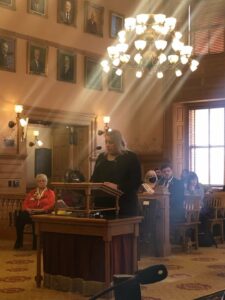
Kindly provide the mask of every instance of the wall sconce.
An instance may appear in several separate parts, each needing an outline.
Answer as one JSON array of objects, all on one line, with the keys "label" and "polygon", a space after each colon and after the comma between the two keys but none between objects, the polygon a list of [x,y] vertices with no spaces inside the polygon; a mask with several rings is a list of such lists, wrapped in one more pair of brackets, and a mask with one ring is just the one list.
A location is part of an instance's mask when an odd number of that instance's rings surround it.
[{"label": "wall sconce", "polygon": [[29,146],[31,147],[35,146],[35,145],[39,147],[43,146],[43,142],[39,139],[39,132],[40,131],[37,130],[33,131],[34,138],[35,138],[34,142],[29,142]]},{"label": "wall sconce", "polygon": [[[30,118],[23,118],[22,119],[21,114],[23,110],[23,106],[21,105],[15,105],[14,110],[15,108],[16,116],[16,122],[12,121],[10,121],[8,122],[8,126],[9,128],[13,128],[17,125],[19,131],[19,124],[22,128],[22,132],[21,137],[22,142],[25,138],[26,136],[27,127],[29,119]],[[17,135],[18,139],[18,143],[19,141],[19,134]]]},{"label": "wall sconce", "polygon": [[110,116],[104,116],[103,119],[104,126],[104,130],[98,130],[98,135],[102,135],[107,132],[110,131],[109,125],[110,121]]}]

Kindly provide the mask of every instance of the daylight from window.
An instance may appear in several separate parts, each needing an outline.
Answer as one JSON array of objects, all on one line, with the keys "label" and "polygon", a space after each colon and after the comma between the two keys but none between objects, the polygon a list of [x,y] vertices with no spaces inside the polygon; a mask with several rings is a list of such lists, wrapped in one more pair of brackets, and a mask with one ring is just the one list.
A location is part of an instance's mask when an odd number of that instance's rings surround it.
[{"label": "daylight from window", "polygon": [[224,119],[224,108],[212,108],[210,109],[198,109],[189,111],[189,149],[190,165],[190,169],[194,171],[198,174],[199,180],[202,184],[219,185],[224,185],[224,161],[225,147],[224,126],[225,128]]}]

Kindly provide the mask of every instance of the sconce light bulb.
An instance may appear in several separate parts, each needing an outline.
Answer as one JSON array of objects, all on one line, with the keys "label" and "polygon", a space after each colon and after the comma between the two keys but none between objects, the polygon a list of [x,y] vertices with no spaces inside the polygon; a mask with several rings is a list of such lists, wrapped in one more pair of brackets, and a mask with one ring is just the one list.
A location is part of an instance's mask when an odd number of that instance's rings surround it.
[{"label": "sconce light bulb", "polygon": [[43,146],[43,142],[41,140],[37,140],[37,144],[39,147]]},{"label": "sconce light bulb", "polygon": [[23,109],[23,105],[15,105],[15,112],[18,114],[22,113]]},{"label": "sconce light bulb", "polygon": [[109,124],[110,120],[110,116],[104,116],[103,119],[104,124]]},{"label": "sconce light bulb", "polygon": [[20,121],[20,125],[23,127],[27,126],[28,122],[28,121],[27,117],[26,119],[22,118],[18,121]]},{"label": "sconce light bulb", "polygon": [[39,131],[38,130],[34,130],[36,131],[33,131],[33,135],[36,137],[40,136],[39,135]]}]

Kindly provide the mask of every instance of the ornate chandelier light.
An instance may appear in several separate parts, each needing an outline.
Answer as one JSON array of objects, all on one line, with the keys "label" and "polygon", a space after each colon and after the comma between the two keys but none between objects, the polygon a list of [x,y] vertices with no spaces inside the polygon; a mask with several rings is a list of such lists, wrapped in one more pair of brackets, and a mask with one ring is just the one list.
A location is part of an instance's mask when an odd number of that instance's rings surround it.
[{"label": "ornate chandelier light", "polygon": [[192,46],[184,44],[181,39],[182,37],[182,33],[175,30],[176,26],[176,19],[173,17],[167,17],[163,14],[140,14],[135,17],[125,18],[124,30],[118,32],[117,44],[107,48],[108,55],[108,59],[100,62],[104,72],[108,73],[113,67],[116,75],[121,76],[126,66],[128,66],[135,69],[136,77],[141,78],[145,72],[153,71],[159,79],[163,78],[166,70],[172,69],[176,76],[178,77],[182,76],[183,72],[189,68],[193,72],[198,68],[199,62],[192,57]]}]

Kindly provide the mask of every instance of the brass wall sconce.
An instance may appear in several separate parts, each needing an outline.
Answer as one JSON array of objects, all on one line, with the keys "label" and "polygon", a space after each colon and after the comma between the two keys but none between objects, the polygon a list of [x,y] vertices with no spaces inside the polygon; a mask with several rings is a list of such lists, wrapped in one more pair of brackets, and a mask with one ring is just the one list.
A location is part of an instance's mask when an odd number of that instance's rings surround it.
[{"label": "brass wall sconce", "polygon": [[39,132],[40,131],[37,130],[33,131],[34,139],[34,140],[33,142],[29,142],[29,146],[31,147],[36,146],[41,147],[43,146],[43,142],[39,139]]},{"label": "brass wall sconce", "polygon": [[[10,128],[14,128],[17,124],[18,132],[19,130],[19,124],[22,128],[22,132],[21,137],[22,142],[25,139],[26,135],[26,131],[29,119],[30,118],[25,117],[21,117],[21,115],[23,111],[23,106],[21,105],[15,105],[16,118],[16,122],[11,120],[11,121],[8,122],[8,127]],[[19,133],[17,136],[19,137]]]},{"label": "brass wall sconce", "polygon": [[98,130],[98,135],[102,135],[107,132],[110,131],[109,122],[110,124],[110,116],[104,116],[103,119],[104,126],[104,130]]}]

